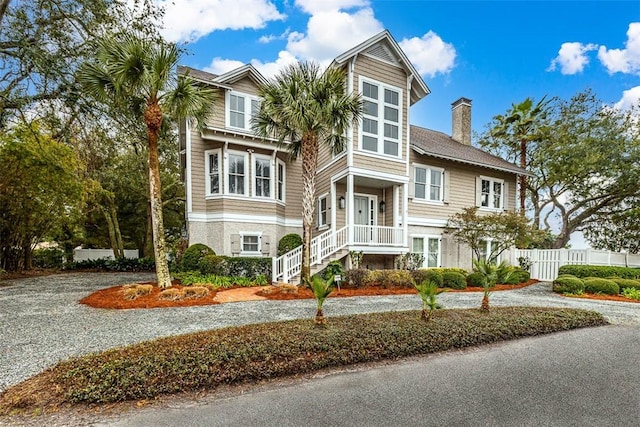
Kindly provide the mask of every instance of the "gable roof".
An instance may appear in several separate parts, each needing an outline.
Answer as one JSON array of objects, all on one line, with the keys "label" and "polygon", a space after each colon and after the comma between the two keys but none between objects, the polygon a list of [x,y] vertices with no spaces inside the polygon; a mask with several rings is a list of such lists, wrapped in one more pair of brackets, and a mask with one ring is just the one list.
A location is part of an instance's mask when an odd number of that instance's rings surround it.
[{"label": "gable roof", "polygon": [[497,156],[488,153],[478,148],[458,142],[445,133],[411,125],[410,130],[411,148],[418,153],[448,160],[451,160],[471,165],[485,167],[491,169],[518,174],[530,175],[530,173],[516,165]]},{"label": "gable roof", "polygon": [[343,65],[352,58],[357,55],[365,52],[377,44],[386,42],[386,47],[392,51],[387,52],[397,57],[399,63],[411,77],[411,103],[412,105],[429,94],[430,90],[418,72],[394,39],[388,30],[384,30],[349,50],[340,55],[333,60],[332,65]]},{"label": "gable roof", "polygon": [[231,83],[232,84],[243,78],[248,77],[257,84],[263,84],[267,82],[264,76],[251,64],[247,64],[219,75],[214,74],[200,70],[185,66],[178,66],[178,74],[189,74],[193,79],[219,87],[227,89],[232,89]]}]

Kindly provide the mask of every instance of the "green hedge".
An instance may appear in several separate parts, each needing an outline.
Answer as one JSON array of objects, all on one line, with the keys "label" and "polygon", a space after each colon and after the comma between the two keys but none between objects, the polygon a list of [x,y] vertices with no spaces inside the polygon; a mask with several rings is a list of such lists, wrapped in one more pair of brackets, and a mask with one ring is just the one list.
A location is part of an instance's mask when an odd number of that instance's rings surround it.
[{"label": "green hedge", "polygon": [[640,281],[638,280],[626,279],[614,277],[613,277],[609,279],[617,283],[621,291],[621,293],[624,288],[631,288],[640,290]]},{"label": "green hedge", "polygon": [[419,284],[425,281],[431,281],[436,283],[438,287],[443,287],[443,277],[442,273],[443,269],[419,269],[410,272],[415,282]]},{"label": "green hedge", "polygon": [[35,249],[32,254],[32,263],[34,267],[39,268],[62,268],[64,261],[64,251],[60,249],[54,248]]},{"label": "green hedge", "polygon": [[96,270],[122,272],[150,272],[155,270],[155,264],[154,260],[147,258],[121,258],[113,260],[105,258],[101,258],[97,259],[66,263],[63,268],[66,270]]},{"label": "green hedge", "polygon": [[378,284],[386,289],[399,288],[414,288],[414,280],[409,270],[374,270],[368,275],[366,281],[368,285]]},{"label": "green hedge", "polygon": [[203,275],[212,274],[229,277],[245,277],[252,280],[262,275],[270,279],[272,276],[272,258],[268,257],[235,257],[211,255],[204,256],[199,265],[199,270]]},{"label": "green hedge", "polygon": [[456,289],[466,289],[467,285],[465,275],[455,271],[447,271],[442,274],[443,280],[443,286],[447,288]]},{"label": "green hedge", "polygon": [[371,272],[370,270],[363,268],[359,268],[357,269],[353,269],[346,271],[343,283],[343,288],[349,288],[356,289],[364,287],[368,284],[368,278]]},{"label": "green hedge", "polygon": [[281,238],[278,244],[278,257],[302,245],[302,237],[295,233],[291,233],[286,235]]},{"label": "green hedge", "polygon": [[467,285],[473,287],[483,287],[485,282],[485,279],[483,275],[477,272],[473,272],[473,273],[468,274],[466,278]]},{"label": "green hedge", "polygon": [[211,248],[206,245],[199,243],[191,245],[187,248],[182,257],[181,271],[194,271],[200,269],[200,263],[205,256],[210,255],[215,255],[215,252]]},{"label": "green hedge", "polygon": [[569,275],[563,275],[554,280],[553,285],[553,291],[559,293],[566,293],[579,294],[585,291],[585,287],[584,282],[580,279],[575,276]]},{"label": "green hedge", "polygon": [[620,291],[618,284],[612,280],[603,278],[593,277],[595,278],[587,278],[583,280],[584,284],[584,288],[585,292],[596,293],[600,293],[610,295],[618,295]]},{"label": "green hedge", "polygon": [[578,265],[577,265],[564,265],[559,268],[558,275],[570,274],[580,278],[591,277],[605,278],[616,277],[628,279],[636,279],[640,278],[640,269],[634,268],[611,266]]}]

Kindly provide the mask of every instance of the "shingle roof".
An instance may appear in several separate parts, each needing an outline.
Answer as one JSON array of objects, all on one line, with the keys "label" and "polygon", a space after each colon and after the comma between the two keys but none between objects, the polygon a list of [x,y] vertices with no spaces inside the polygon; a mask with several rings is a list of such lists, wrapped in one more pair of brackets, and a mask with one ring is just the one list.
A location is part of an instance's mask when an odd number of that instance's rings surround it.
[{"label": "shingle roof", "polygon": [[189,75],[195,79],[206,81],[211,81],[217,77],[217,75],[200,70],[185,66],[180,65],[178,68],[178,74],[184,74],[189,71]]},{"label": "shingle roof", "polygon": [[520,167],[501,158],[488,153],[478,148],[458,142],[445,133],[411,125],[410,132],[411,145],[413,149],[419,153],[435,157],[488,168],[520,174],[528,174],[530,173]]}]

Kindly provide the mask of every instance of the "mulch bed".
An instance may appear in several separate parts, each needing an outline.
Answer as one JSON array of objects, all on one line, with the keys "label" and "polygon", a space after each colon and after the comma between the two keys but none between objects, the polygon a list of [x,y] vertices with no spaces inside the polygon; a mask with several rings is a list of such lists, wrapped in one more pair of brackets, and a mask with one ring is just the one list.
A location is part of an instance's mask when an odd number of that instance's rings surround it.
[{"label": "mulch bed", "polygon": [[640,303],[640,301],[632,299],[619,295],[606,295],[586,294],[581,295],[567,295],[568,297],[573,298],[579,298],[595,300],[603,300],[612,301],[625,302]]}]

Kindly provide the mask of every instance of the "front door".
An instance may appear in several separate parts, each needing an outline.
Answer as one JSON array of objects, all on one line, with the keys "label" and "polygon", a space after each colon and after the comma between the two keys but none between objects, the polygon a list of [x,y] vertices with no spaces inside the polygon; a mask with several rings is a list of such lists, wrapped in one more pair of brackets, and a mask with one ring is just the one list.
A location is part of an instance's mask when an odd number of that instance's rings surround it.
[{"label": "front door", "polygon": [[356,243],[369,243],[372,241],[373,237],[375,221],[375,199],[367,196],[354,196],[354,220],[355,228],[354,239]]}]

